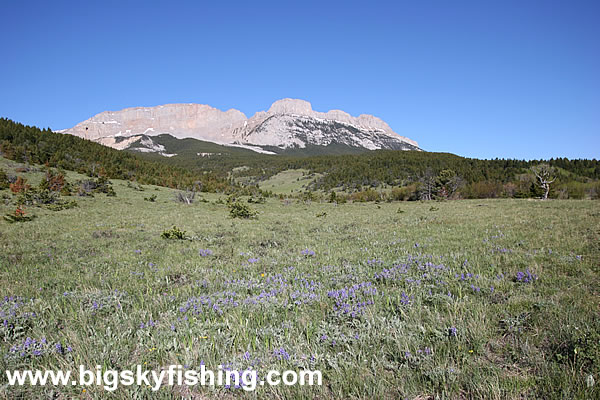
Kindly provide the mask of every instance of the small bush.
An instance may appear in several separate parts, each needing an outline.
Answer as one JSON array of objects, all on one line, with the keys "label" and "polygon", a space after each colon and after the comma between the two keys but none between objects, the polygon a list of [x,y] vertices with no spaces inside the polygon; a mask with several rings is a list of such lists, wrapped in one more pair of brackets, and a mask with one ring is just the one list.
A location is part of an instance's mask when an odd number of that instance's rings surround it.
[{"label": "small bush", "polygon": [[161,234],[161,238],[167,239],[184,240],[186,239],[186,232],[181,230],[175,226],[174,226],[170,229],[166,230]]},{"label": "small bush", "polygon": [[64,174],[59,172],[55,172],[48,168],[46,172],[45,178],[40,182],[39,188],[42,190],[48,190],[52,192],[61,192],[68,191],[68,183],[66,182]]},{"label": "small bush", "polygon": [[144,198],[145,201],[154,202],[156,201],[157,196],[158,195],[154,194],[148,197]]},{"label": "small bush", "polygon": [[64,209],[71,209],[78,206],[78,204],[75,200],[69,201],[60,200],[60,201],[54,204],[48,205],[46,208],[52,211],[60,211]]},{"label": "small bush", "polygon": [[252,219],[257,217],[258,213],[257,211],[253,210],[247,205],[240,202],[236,200],[229,203],[229,207],[230,215],[233,218]]},{"label": "small bush", "polygon": [[101,176],[95,180],[88,180],[78,181],[77,183],[79,187],[78,192],[78,196],[88,196],[93,197],[93,193],[105,193],[107,196],[112,197],[116,196],[116,192],[114,190],[110,181],[104,176]]},{"label": "small bush", "polygon": [[19,176],[15,182],[10,184],[10,189],[13,193],[17,194],[25,192],[31,188],[31,186],[26,183],[28,179]]},{"label": "small bush", "polygon": [[25,222],[33,220],[35,217],[35,215],[27,215],[27,214],[21,206],[18,206],[15,211],[14,213],[5,214],[4,219],[10,223],[21,222]]},{"label": "small bush", "polygon": [[350,199],[354,202],[369,202],[380,201],[385,200],[385,194],[369,188],[363,191],[355,192],[350,195]]},{"label": "small bush", "polygon": [[331,191],[329,198],[329,202],[332,203],[336,203],[337,201],[337,197],[335,192],[333,191]]},{"label": "small bush", "polygon": [[0,169],[0,190],[6,189],[9,188],[10,184],[8,176],[3,169]]},{"label": "small bush", "polygon": [[59,197],[58,193],[51,191],[47,189],[42,189],[30,188],[29,190],[21,192],[21,193],[17,200],[17,204],[23,204],[31,206],[34,205],[41,206],[46,205],[53,204],[59,201]]},{"label": "small bush", "polygon": [[17,204],[32,206],[44,207],[52,211],[60,211],[60,210],[73,208],[78,205],[76,201],[66,201],[62,199],[58,193],[47,189],[32,188],[22,193],[21,193],[17,199]]}]

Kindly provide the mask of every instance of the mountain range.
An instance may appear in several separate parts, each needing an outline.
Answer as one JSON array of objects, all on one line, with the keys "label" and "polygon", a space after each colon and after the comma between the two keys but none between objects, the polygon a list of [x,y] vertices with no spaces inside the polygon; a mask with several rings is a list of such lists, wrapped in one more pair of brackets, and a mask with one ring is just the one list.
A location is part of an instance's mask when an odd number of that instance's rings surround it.
[{"label": "mountain range", "polygon": [[[177,156],[173,148],[183,149],[181,144],[175,144],[178,140],[193,139],[206,143],[221,145],[227,148],[236,147],[267,154],[329,154],[354,153],[369,150],[385,149],[398,150],[420,150],[417,142],[397,134],[382,120],[371,115],[362,114],[356,118],[341,110],[332,110],[325,113],[314,111],[308,101],[295,99],[282,99],[273,103],[268,111],[260,111],[249,119],[241,111],[233,109],[222,111],[207,105],[189,103],[181,104],[169,104],[152,107],[141,107],[127,108],[120,111],[104,111],[70,128],[58,132],[74,135],[117,149],[153,153],[168,157]],[[209,156],[218,154],[198,151],[196,156]],[[195,148],[204,148],[196,143]]]}]

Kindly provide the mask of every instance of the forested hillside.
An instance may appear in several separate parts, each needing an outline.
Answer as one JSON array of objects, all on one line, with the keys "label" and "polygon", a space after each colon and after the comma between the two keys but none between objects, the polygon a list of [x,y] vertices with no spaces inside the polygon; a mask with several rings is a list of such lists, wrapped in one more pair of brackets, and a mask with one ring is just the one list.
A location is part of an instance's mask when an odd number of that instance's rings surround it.
[{"label": "forested hillside", "polygon": [[[260,154],[244,149],[228,147],[192,140],[178,140],[167,135],[160,142],[179,154],[171,159],[158,155],[116,150],[75,136],[57,133],[17,123],[7,119],[0,119],[0,155],[16,161],[42,164],[75,171],[92,176],[104,175],[110,178],[135,180],[141,183],[181,188],[201,187],[201,191],[228,192],[239,190],[242,183],[253,188],[279,172],[292,169],[302,169],[319,175],[304,186],[305,192],[329,192],[333,190],[354,196],[353,200],[409,200],[439,198],[460,198],[537,197],[541,195],[540,188],[531,167],[546,162],[552,167],[555,180],[551,187],[550,198],[597,198],[600,191],[600,162],[596,160],[569,160],[565,158],[529,161],[505,159],[483,160],[466,158],[447,153],[380,150],[348,155],[297,156]],[[204,157],[197,154],[203,150],[214,154]]]},{"label": "forested hillside", "polygon": [[226,180],[213,174],[190,170],[176,166],[145,160],[131,153],[117,150],[74,136],[56,133],[49,129],[42,130],[38,128],[17,123],[5,118],[0,118],[0,152],[3,157],[19,162],[26,162],[34,164],[46,164],[53,167],[76,171],[91,176],[105,175],[109,178],[134,180],[144,184],[152,184],[176,188],[191,187],[196,182],[201,182],[202,190],[211,192],[224,190],[229,186]]},{"label": "forested hillside", "polygon": [[362,152],[358,154],[308,156],[268,155],[245,151],[233,151],[221,150],[220,156],[200,157],[195,154],[183,153],[169,159],[155,154],[143,155],[149,159],[200,171],[208,171],[216,175],[244,178],[245,182],[260,183],[280,172],[291,169],[302,169],[319,174],[319,178],[306,186],[308,190],[357,192],[369,189],[404,188],[402,194],[397,194],[396,199],[420,199],[420,189],[427,184],[433,185],[443,171],[453,179],[455,197],[468,198],[525,197],[536,197],[541,194],[531,167],[546,162],[555,170],[556,180],[552,186],[551,197],[570,198],[596,197],[600,175],[600,163],[596,160],[569,160],[565,158],[529,161],[509,159],[482,160],[462,157],[447,153],[379,150]]}]

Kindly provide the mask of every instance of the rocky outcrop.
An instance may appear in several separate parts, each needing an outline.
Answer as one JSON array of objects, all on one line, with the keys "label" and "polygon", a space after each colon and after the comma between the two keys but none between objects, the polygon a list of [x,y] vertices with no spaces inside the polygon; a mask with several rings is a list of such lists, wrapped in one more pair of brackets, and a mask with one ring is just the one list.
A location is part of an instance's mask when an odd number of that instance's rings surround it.
[{"label": "rocky outcrop", "polygon": [[258,112],[249,119],[240,111],[233,109],[222,111],[206,105],[194,104],[171,104],[153,107],[141,107],[129,108],[119,111],[105,111],[63,132],[68,133],[101,143],[113,147],[122,149],[129,142],[135,142],[132,137],[141,135],[154,136],[165,133],[180,139],[191,138],[223,144],[276,147],[282,149],[297,147],[303,148],[308,145],[325,146],[336,143],[369,149],[395,149],[418,150],[417,142],[398,135],[382,120],[371,115],[361,115],[356,118],[341,110],[332,110],[325,113],[313,111],[310,102],[294,99],[282,99],[273,103],[269,110]]}]

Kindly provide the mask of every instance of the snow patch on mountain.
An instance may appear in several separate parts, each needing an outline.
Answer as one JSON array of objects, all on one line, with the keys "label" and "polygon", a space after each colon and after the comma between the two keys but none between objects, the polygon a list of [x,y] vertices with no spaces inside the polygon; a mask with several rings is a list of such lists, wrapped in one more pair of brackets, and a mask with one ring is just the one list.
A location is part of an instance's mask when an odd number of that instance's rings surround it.
[{"label": "snow patch on mountain", "polygon": [[130,108],[119,111],[105,111],[64,131],[115,148],[122,149],[130,147],[134,150],[146,152],[152,151],[164,155],[166,150],[159,145],[136,143],[140,140],[139,135],[154,136],[167,133],[179,139],[190,138],[231,146],[247,148],[254,151],[267,154],[276,154],[270,151],[264,150],[262,146],[270,146],[282,149],[339,144],[372,150],[383,149],[419,150],[417,142],[397,134],[382,120],[371,115],[361,115],[354,117],[342,110],[331,110],[327,112],[314,111],[308,101],[295,99],[282,99],[273,103],[268,111],[259,111],[249,119],[240,111],[233,109],[222,111],[206,105],[194,104],[170,104],[153,107],[140,107]]}]

